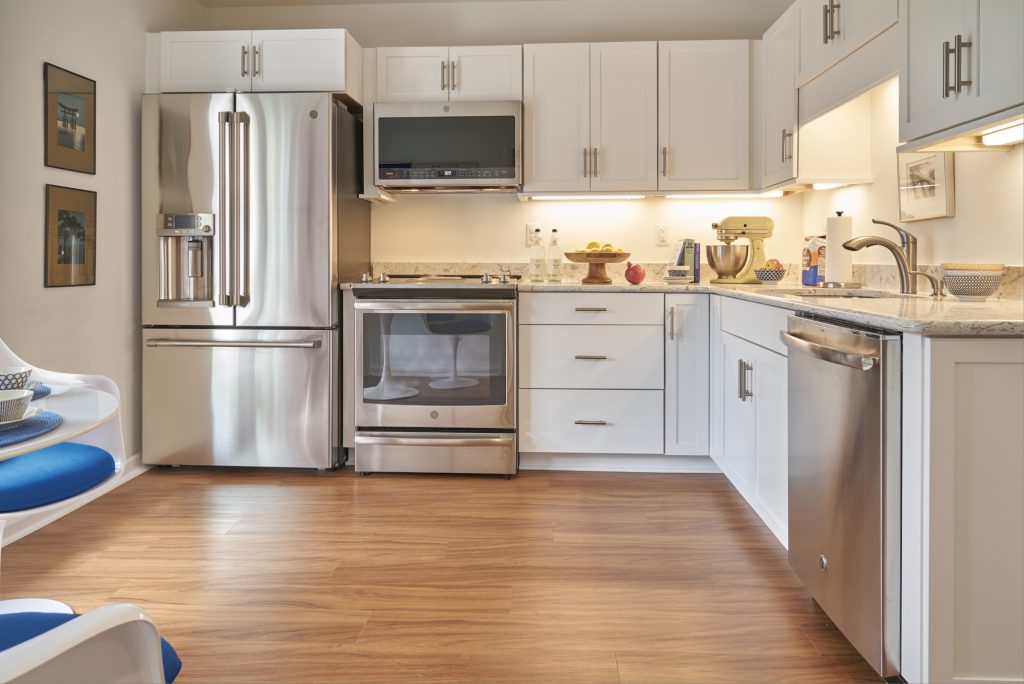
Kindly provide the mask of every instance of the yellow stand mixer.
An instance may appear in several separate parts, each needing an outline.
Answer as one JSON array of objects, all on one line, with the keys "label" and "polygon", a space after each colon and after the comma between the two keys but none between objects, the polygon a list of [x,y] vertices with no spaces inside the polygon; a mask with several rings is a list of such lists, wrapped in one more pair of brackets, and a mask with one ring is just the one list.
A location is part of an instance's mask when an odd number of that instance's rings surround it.
[{"label": "yellow stand mixer", "polygon": [[[754,268],[764,264],[766,260],[764,241],[773,235],[773,221],[767,217],[746,217],[741,216],[723,218],[720,222],[712,224],[718,238],[725,245],[708,245],[706,249],[708,263],[718,276],[710,282],[717,284],[757,284],[761,282],[754,273]],[[746,238],[751,245],[733,245],[738,238]]]}]

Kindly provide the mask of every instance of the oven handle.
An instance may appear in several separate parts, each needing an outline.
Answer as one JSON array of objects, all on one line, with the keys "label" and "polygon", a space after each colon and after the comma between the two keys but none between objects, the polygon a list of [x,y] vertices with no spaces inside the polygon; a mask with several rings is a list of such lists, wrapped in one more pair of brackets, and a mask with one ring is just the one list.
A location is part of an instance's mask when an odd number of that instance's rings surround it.
[{"label": "oven handle", "polygon": [[431,313],[449,313],[453,311],[461,311],[503,313],[514,311],[515,300],[361,300],[355,300],[354,306],[355,310],[364,310],[382,313],[404,313],[408,312]]},{"label": "oven handle", "polygon": [[514,436],[510,434],[496,435],[480,435],[449,437],[435,437],[427,436],[422,433],[415,434],[399,433],[358,433],[354,440],[356,445],[399,446],[430,446],[453,447],[483,447],[506,446],[511,445],[514,440]]}]

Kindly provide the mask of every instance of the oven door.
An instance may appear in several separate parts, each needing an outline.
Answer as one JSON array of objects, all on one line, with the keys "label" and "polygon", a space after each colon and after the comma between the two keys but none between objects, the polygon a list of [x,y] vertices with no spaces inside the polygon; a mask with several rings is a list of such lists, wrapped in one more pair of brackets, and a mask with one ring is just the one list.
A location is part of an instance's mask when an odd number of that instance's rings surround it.
[{"label": "oven door", "polygon": [[474,429],[514,430],[515,426],[515,300],[359,300],[355,302],[355,337],[356,345],[355,400],[357,428]]}]

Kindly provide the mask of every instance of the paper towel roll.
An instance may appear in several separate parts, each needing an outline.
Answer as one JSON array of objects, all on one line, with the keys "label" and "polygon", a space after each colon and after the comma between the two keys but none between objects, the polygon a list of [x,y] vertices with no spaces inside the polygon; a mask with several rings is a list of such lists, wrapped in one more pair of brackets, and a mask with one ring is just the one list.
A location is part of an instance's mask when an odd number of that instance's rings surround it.
[{"label": "paper towel roll", "polygon": [[852,238],[852,217],[839,215],[832,217],[828,217],[826,225],[826,243],[827,255],[825,279],[828,282],[848,282],[852,280],[852,252],[843,248],[843,244]]}]

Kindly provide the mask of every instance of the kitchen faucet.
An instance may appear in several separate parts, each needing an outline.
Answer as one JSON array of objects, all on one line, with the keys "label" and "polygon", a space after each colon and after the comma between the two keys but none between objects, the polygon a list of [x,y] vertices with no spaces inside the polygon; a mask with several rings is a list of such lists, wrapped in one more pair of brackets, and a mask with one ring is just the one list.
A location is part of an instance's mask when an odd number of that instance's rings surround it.
[{"label": "kitchen faucet", "polygon": [[918,269],[917,256],[917,238],[909,232],[893,224],[873,218],[872,223],[888,226],[896,230],[900,237],[901,245],[897,245],[892,241],[882,237],[874,236],[863,236],[854,238],[843,243],[843,247],[851,251],[858,251],[863,248],[871,246],[882,246],[889,250],[894,256],[899,273],[901,294],[917,294],[917,276],[923,276],[928,279],[932,287],[932,297],[944,297],[942,281],[935,277]]}]

